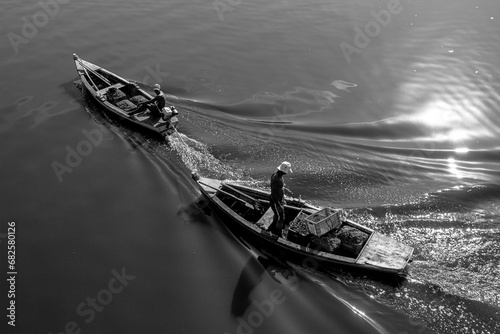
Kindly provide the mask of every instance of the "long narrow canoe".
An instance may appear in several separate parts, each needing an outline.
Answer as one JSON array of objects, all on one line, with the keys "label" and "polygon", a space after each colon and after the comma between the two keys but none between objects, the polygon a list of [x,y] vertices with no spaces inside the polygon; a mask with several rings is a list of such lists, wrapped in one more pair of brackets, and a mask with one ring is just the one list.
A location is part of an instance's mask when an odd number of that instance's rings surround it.
[{"label": "long narrow canoe", "polygon": [[[277,247],[286,254],[316,261],[391,274],[406,275],[413,253],[413,248],[374,230],[347,219],[342,210],[334,209],[327,211],[323,208],[316,207],[297,199],[288,199],[285,208],[285,225],[288,227],[282,235],[277,235],[272,232],[272,222],[273,214],[269,204],[270,194],[264,191],[233,183],[223,182],[218,180],[200,177],[194,173],[193,178],[197,183],[201,192],[216,209],[223,214],[223,222],[232,232],[237,227],[238,233],[253,237]],[[336,226],[326,233],[322,234],[313,229],[314,235],[309,231],[299,231],[297,227],[302,217],[314,217],[325,212],[330,212],[337,220]],[[364,236],[358,244],[348,238],[349,234]],[[335,246],[329,247],[329,243]]]},{"label": "long narrow canoe", "polygon": [[132,115],[128,113],[135,109],[139,103],[152,99],[151,95],[136,84],[125,79],[101,67],[82,59],[75,54],[73,54],[76,69],[82,83],[85,88],[105,110],[119,117],[121,119],[133,123],[163,136],[167,136],[173,133],[178,123],[177,112],[176,108],[172,106],[164,108],[163,113],[166,117],[175,115],[166,121],[159,117],[155,117],[146,113]]}]

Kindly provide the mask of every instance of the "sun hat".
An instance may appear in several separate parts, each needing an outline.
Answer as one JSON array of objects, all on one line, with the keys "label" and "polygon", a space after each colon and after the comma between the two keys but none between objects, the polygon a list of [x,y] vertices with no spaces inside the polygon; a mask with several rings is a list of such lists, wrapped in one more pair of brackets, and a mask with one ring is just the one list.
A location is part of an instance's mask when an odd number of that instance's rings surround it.
[{"label": "sun hat", "polygon": [[282,162],[280,166],[277,167],[277,169],[285,173],[291,173],[293,172],[291,168],[291,164],[289,162],[285,161],[283,162]]},{"label": "sun hat", "polygon": [[159,84],[155,84],[153,90],[155,90],[156,92],[156,90],[160,91],[161,90],[161,86]]}]

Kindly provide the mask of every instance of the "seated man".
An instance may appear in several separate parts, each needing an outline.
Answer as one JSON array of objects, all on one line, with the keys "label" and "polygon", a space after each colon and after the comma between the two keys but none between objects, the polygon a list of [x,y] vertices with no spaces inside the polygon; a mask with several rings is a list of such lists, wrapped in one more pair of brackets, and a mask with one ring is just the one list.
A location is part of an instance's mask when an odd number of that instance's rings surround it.
[{"label": "seated man", "polygon": [[162,116],[162,111],[165,106],[166,102],[164,95],[159,84],[155,84],[154,89],[153,89],[156,94],[156,96],[150,100],[145,102],[140,103],[137,108],[129,113],[129,115],[139,114],[147,109],[151,112],[153,116],[160,117]]}]

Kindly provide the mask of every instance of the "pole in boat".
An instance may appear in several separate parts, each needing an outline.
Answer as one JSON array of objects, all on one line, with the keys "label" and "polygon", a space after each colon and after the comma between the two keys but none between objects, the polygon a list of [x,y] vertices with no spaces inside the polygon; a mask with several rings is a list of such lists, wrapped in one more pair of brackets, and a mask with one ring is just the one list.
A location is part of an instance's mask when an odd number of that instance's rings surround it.
[{"label": "pole in boat", "polygon": [[172,125],[174,129],[174,130],[177,135],[179,139],[184,145],[188,147],[188,146],[181,137],[179,132],[177,131],[176,127]]},{"label": "pole in boat", "polygon": [[95,83],[93,81],[88,72],[86,67],[83,64],[80,58],[75,54],[73,54],[74,59],[79,61],[86,75],[89,79],[90,82],[95,88],[97,92],[99,89]]},{"label": "pole in boat", "polygon": [[82,63],[82,66],[86,68],[90,71],[100,79],[108,85],[110,86],[112,85],[110,81],[100,74],[94,70],[87,66]]},{"label": "pole in boat", "polygon": [[250,208],[254,209],[258,210],[248,202],[234,195],[222,190],[218,188],[216,188],[200,181],[196,181],[199,183],[209,188],[213,189],[230,197],[244,204]]},{"label": "pole in boat", "polygon": [[86,67],[82,66],[86,75],[88,78],[91,84],[95,87],[96,91],[100,90],[99,89],[95,83],[94,83],[87,70]]},{"label": "pole in boat", "polygon": [[80,60],[81,65],[86,68],[90,71],[100,79],[106,83],[106,84],[111,85],[111,82],[106,78],[100,74],[96,71],[86,65]]},{"label": "pole in boat", "polygon": [[[74,55],[74,59],[78,60],[81,65],[84,69],[84,70],[88,70],[98,77],[100,79],[106,83],[106,84],[111,85],[111,82],[100,74],[83,63],[82,59],[80,58],[75,54]],[[90,76],[89,77],[90,79]]]},{"label": "pole in boat", "polygon": [[265,210],[261,205],[258,200],[249,195],[242,192],[228,184],[225,184],[225,187],[247,198],[252,201],[255,209],[262,212],[262,214]]}]

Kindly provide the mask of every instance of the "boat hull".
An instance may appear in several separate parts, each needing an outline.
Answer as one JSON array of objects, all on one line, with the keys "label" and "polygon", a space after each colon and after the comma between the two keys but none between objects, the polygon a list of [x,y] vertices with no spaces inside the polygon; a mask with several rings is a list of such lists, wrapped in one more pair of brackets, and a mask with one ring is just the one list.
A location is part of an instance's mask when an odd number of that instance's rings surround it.
[{"label": "boat hull", "polygon": [[[385,275],[397,275],[403,278],[407,273],[407,265],[411,258],[413,252],[413,248],[399,243],[394,240],[368,228],[359,225],[353,222],[348,223],[364,228],[367,231],[371,231],[370,238],[366,245],[357,257],[347,258],[343,256],[339,256],[315,249],[294,243],[259,227],[245,219],[232,210],[219,198],[214,195],[218,192],[214,190],[220,186],[220,181],[202,178],[198,183],[200,190],[211,206],[217,213],[223,223],[237,239],[244,240],[263,253],[262,248],[283,260],[289,260],[309,268],[326,267],[344,268],[363,273],[370,272]],[[366,259],[372,250],[369,245],[379,239],[384,241],[391,240],[403,254],[404,259],[397,266],[377,265],[377,263],[370,263]],[[254,195],[260,194],[263,195],[266,193],[258,190],[252,190]],[[319,208],[312,206],[306,206],[304,210],[314,210]],[[209,183],[211,188],[203,185]],[[293,202],[288,201],[288,203],[298,204]]]},{"label": "boat hull", "polygon": [[[127,111],[121,108],[115,104],[108,101],[105,96],[107,90],[112,87],[119,89],[123,89],[128,86],[135,85],[135,94],[149,101],[153,97],[147,92],[128,80],[120,76],[101,67],[80,58],[75,54],[73,56],[77,72],[84,88],[92,97],[97,103],[101,107],[109,114],[114,116],[118,119],[126,122],[130,125],[134,125],[142,129],[154,134],[160,135],[164,137],[169,135],[176,131],[174,126],[178,121],[177,117],[173,117],[170,122],[166,122],[160,119],[155,119],[145,116],[129,115]],[[172,112],[171,107],[167,107],[168,111]],[[108,79],[109,84],[103,82]],[[101,75],[103,79],[99,78]]]}]

